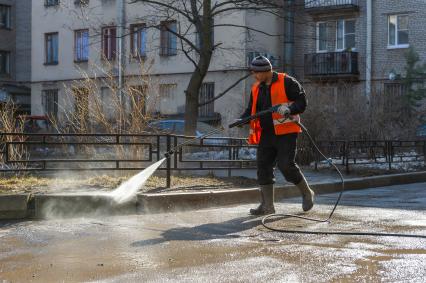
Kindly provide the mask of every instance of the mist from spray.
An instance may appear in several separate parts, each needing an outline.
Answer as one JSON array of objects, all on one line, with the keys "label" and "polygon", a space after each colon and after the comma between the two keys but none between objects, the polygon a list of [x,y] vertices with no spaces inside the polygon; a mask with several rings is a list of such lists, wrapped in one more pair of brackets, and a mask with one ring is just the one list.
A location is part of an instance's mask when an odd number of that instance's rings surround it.
[{"label": "mist from spray", "polygon": [[117,188],[109,194],[117,203],[123,203],[128,201],[135,197],[137,193],[142,187],[146,182],[162,164],[167,158],[164,158],[151,165],[122,184]]}]

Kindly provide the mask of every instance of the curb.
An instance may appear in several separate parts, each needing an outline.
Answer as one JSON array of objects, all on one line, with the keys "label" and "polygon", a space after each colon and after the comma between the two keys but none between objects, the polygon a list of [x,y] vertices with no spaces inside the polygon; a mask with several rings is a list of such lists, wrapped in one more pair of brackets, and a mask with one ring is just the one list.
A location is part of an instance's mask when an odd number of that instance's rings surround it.
[{"label": "curb", "polygon": [[2,195],[0,198],[0,220],[5,219],[5,220],[12,219],[23,219],[28,217],[29,211],[29,206],[31,195],[29,194],[18,194],[16,195]]},{"label": "curb", "polygon": [[[237,189],[222,191],[200,192],[171,193],[139,194],[133,201],[117,206],[108,195],[82,194],[60,194],[32,195],[28,194],[10,195],[0,195],[0,220],[36,218],[41,219],[56,217],[64,218],[71,217],[94,216],[117,215],[143,213],[151,213],[168,212],[180,210],[191,210],[212,207],[259,202],[259,192],[257,188]],[[394,185],[426,182],[426,171],[421,172],[385,175],[371,177],[350,179],[345,182],[345,190],[355,190]],[[317,194],[324,194],[337,192],[341,191],[341,182],[333,182],[329,183],[314,183],[310,185]],[[301,196],[298,190],[294,185],[278,186],[275,195],[277,200]]]},{"label": "curb", "polygon": [[[149,194],[142,194],[138,195],[139,211],[147,213],[166,212],[180,210],[197,209],[218,206],[259,202],[259,192],[257,188],[251,189],[238,189],[223,191],[202,192],[188,193],[171,193]],[[426,182],[426,171],[410,173],[384,175],[371,177],[350,179],[345,181],[345,191],[371,188],[384,186]],[[341,182],[332,182],[330,183],[314,183],[310,185],[317,194],[323,194],[341,192]],[[275,199],[278,200],[300,196],[300,193],[294,185],[278,186],[275,192]]]}]

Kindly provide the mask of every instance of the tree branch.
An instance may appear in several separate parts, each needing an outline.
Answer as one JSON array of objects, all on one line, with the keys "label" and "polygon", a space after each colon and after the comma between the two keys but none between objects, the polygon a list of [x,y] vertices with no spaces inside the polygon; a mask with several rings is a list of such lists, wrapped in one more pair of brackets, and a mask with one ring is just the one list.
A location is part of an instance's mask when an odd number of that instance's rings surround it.
[{"label": "tree branch", "polygon": [[194,20],[190,15],[190,13],[186,13],[181,9],[171,4],[165,3],[163,1],[147,0],[132,0],[128,2],[130,3],[128,4],[133,4],[138,2],[142,2],[154,5],[157,5],[161,7],[169,9],[183,16],[189,20],[191,22],[195,21]]},{"label": "tree branch", "polygon": [[249,77],[251,75],[250,73],[246,75],[239,79],[233,84],[224,91],[213,98],[212,99],[202,103],[199,103],[198,106],[202,106],[208,104],[209,104],[225,95],[228,92],[238,85],[239,83]]}]

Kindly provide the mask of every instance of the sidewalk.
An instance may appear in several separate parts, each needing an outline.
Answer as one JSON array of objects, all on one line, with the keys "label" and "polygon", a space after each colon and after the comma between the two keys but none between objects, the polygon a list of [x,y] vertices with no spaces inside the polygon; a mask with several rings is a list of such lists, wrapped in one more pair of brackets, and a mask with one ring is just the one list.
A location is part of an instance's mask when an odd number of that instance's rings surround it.
[{"label": "sidewalk", "polygon": [[[259,202],[259,190],[255,187],[251,188],[237,188],[222,190],[217,190],[178,192],[148,193],[140,194],[130,202],[118,205],[107,192],[99,193],[38,194],[6,195],[0,196],[0,219],[50,218],[63,217],[85,217],[92,216],[133,214],[166,212],[198,209],[248,203]],[[353,178],[345,180],[345,187],[346,191],[387,186],[426,182],[426,171],[411,173],[386,175],[369,177]],[[311,186],[318,196],[324,194],[339,192],[343,189],[340,181],[316,183],[311,181]],[[300,193],[295,186],[282,186],[278,185],[275,196],[277,201],[294,197],[300,197]]]},{"label": "sidewalk", "polygon": [[[331,169],[325,169],[317,170],[310,168],[301,168],[301,169],[307,180],[311,183],[331,183],[340,181],[340,178],[337,172]],[[256,169],[243,169],[245,170],[237,169],[231,171],[231,176],[244,177],[257,180],[257,173]],[[291,183],[287,182],[280,171],[276,168],[275,173],[276,183],[278,186],[291,185]],[[345,179],[350,179],[362,177],[363,176],[355,172],[349,175],[345,173],[344,169],[339,168],[341,171]],[[219,177],[228,177],[228,170],[214,170],[214,176]],[[196,175],[206,175],[211,172],[201,171],[191,171],[191,174]]]}]

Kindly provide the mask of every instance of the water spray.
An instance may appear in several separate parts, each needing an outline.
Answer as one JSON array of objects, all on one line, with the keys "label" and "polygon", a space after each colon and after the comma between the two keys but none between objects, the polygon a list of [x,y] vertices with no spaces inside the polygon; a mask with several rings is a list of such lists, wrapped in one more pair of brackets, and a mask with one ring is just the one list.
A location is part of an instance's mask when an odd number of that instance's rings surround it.
[{"label": "water spray", "polygon": [[161,159],[151,165],[132,177],[117,188],[109,194],[118,204],[123,203],[129,201],[135,197],[137,193],[140,189],[146,182],[164,162],[164,161],[172,156],[178,149],[195,141],[196,140],[201,140],[205,138],[215,134],[223,131],[224,129],[222,126],[209,132],[203,135],[192,138],[176,146],[169,151],[164,154],[164,158]]}]

